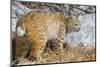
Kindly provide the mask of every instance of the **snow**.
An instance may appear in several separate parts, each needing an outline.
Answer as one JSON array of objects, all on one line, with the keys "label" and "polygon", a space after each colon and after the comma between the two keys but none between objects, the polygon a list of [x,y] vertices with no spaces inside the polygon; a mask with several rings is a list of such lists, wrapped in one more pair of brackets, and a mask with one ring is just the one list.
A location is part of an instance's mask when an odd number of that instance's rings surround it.
[{"label": "snow", "polygon": [[14,19],[12,17],[12,24],[11,22],[12,28],[12,32],[15,32],[16,30],[16,24],[18,20],[18,18]]}]

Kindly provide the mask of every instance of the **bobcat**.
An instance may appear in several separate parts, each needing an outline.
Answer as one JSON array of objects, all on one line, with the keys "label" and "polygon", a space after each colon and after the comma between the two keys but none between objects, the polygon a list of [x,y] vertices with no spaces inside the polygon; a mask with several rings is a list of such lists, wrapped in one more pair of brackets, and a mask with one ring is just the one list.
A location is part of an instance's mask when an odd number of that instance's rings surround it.
[{"label": "bobcat", "polygon": [[18,36],[24,36],[24,35],[28,37],[26,38],[30,41],[31,49],[31,57],[33,57],[35,62],[37,63],[35,64],[39,64],[42,63],[42,57],[44,50],[45,47],[48,40],[54,39],[55,41],[54,49],[55,51],[59,51],[63,52],[63,44],[65,32],[66,33],[74,31],[79,31],[80,29],[80,22],[77,16],[67,16],[67,17],[62,14],[58,12],[53,13],[51,12],[36,12],[32,11],[28,13],[23,16],[18,20],[16,28],[16,33],[17,31]]}]

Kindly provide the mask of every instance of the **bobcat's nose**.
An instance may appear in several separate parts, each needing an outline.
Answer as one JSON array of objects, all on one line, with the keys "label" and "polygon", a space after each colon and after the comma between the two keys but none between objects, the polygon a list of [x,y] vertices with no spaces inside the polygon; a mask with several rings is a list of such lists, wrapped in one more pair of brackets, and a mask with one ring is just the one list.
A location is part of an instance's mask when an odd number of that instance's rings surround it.
[{"label": "bobcat's nose", "polygon": [[80,31],[80,26],[78,26],[76,30],[77,32]]},{"label": "bobcat's nose", "polygon": [[78,27],[77,31],[80,31],[80,27]]},{"label": "bobcat's nose", "polygon": [[80,28],[78,28],[78,31],[80,31]]}]

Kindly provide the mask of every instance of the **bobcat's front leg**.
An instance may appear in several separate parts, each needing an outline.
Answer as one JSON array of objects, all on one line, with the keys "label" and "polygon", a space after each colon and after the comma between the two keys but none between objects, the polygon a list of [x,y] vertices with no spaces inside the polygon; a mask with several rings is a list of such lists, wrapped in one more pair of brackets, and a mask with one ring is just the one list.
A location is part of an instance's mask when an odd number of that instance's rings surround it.
[{"label": "bobcat's front leg", "polygon": [[63,45],[65,32],[65,29],[62,25],[57,35],[55,47],[55,50],[54,50],[56,54],[56,55],[60,55],[60,61],[63,61],[64,52],[63,49]]},{"label": "bobcat's front leg", "polygon": [[57,49],[54,49],[58,51],[57,52],[59,51],[63,52],[63,44],[64,40],[65,30],[64,26],[61,26],[61,27],[57,35],[55,48]]}]

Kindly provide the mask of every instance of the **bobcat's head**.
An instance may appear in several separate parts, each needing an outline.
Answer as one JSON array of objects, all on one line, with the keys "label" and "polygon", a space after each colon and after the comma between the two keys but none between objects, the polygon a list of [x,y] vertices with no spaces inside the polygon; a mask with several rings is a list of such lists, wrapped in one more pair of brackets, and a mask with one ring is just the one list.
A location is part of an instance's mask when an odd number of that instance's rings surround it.
[{"label": "bobcat's head", "polygon": [[69,32],[78,32],[80,29],[80,22],[78,17],[76,16],[69,16],[65,18],[66,31],[66,33]]}]

